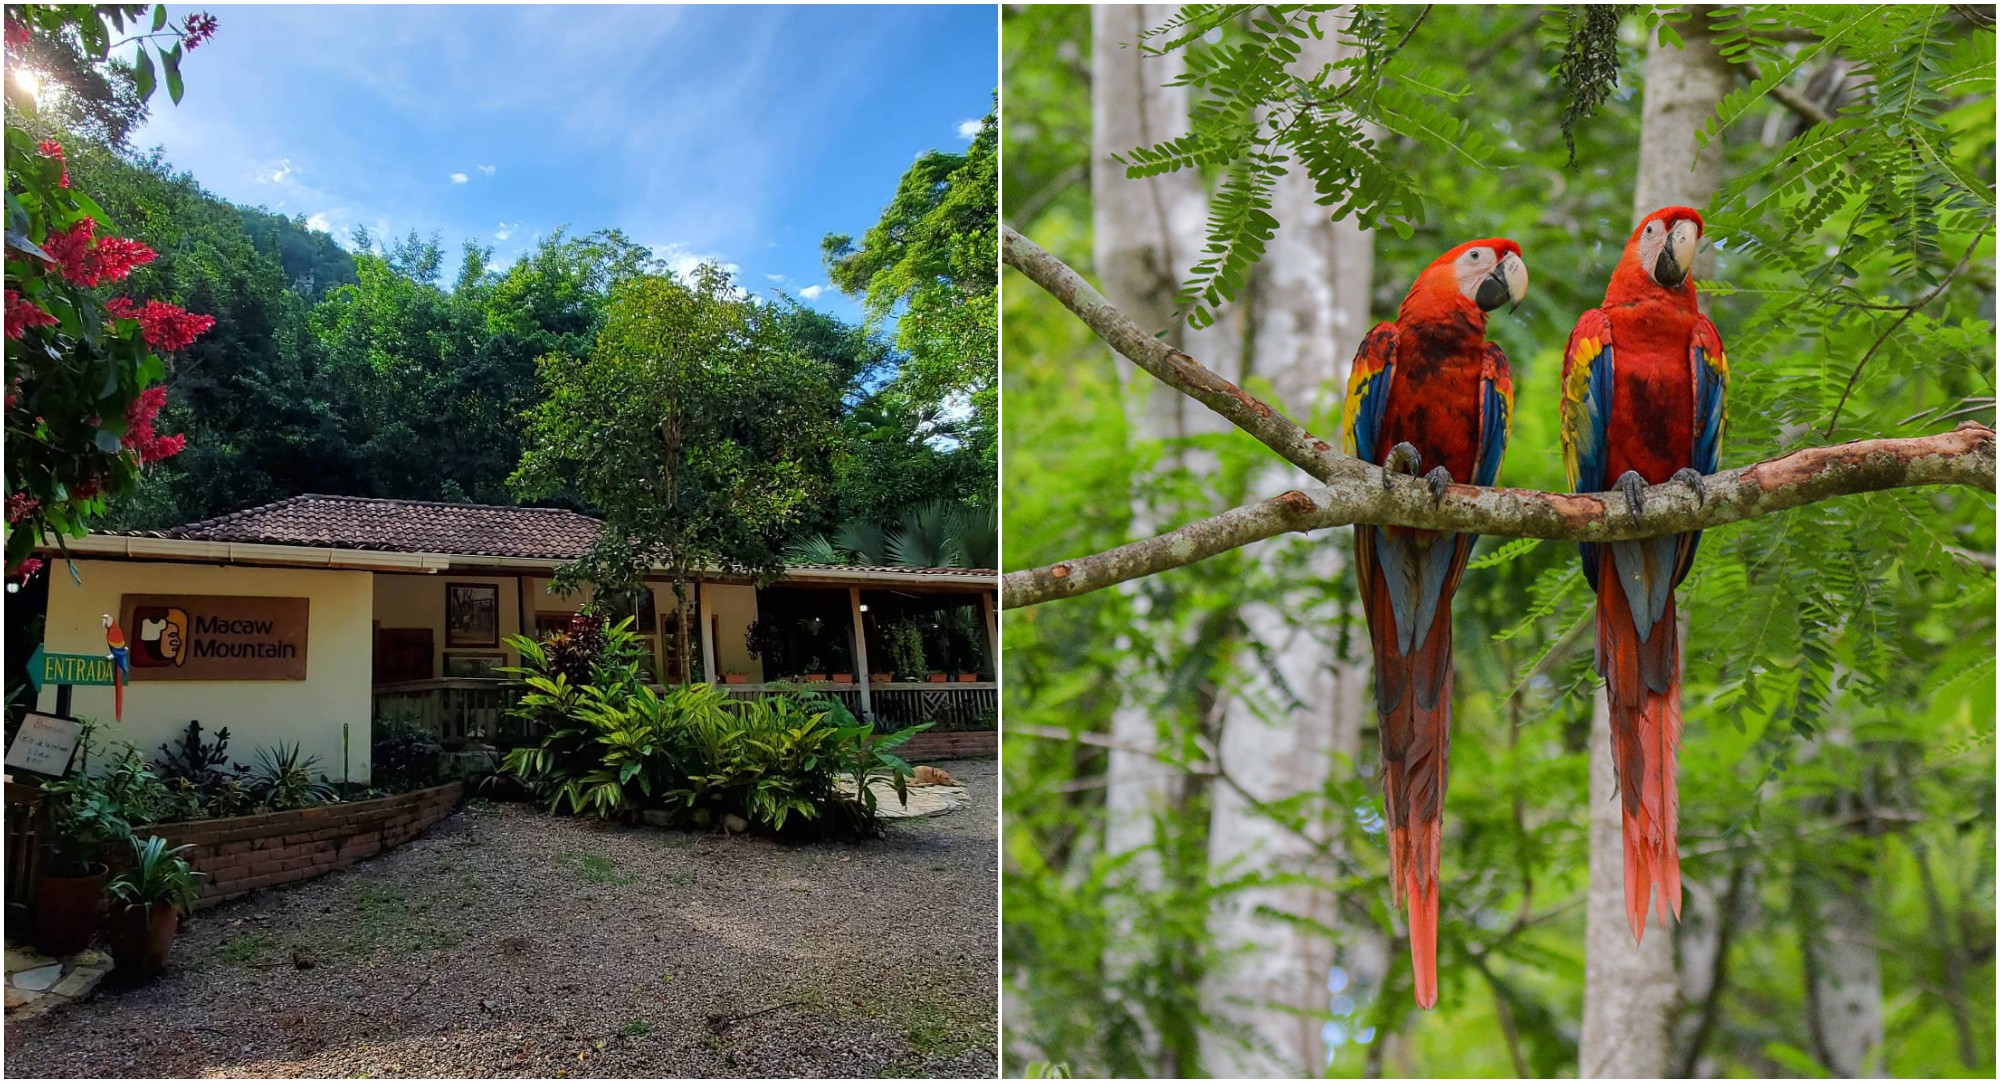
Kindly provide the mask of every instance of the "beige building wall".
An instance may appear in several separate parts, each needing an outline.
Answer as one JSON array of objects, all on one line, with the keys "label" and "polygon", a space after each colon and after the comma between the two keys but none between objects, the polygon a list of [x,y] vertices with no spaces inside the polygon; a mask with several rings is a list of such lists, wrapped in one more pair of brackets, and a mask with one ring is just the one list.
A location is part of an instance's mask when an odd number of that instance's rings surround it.
[{"label": "beige building wall", "polygon": [[[451,574],[424,575],[376,573],[373,598],[374,620],[381,628],[430,628],[433,634],[432,677],[443,677],[445,653],[506,654],[506,665],[518,664],[518,654],[505,646],[506,638],[523,630],[521,614],[522,594],[514,577],[487,577]],[[497,586],[499,607],[499,645],[452,647],[446,643],[446,585],[454,582]]]},{"label": "beige building wall", "polygon": [[[122,596],[128,593],[302,597],[309,601],[305,681],[139,681],[127,683],[122,726],[114,722],[112,687],[76,687],[71,713],[101,721],[100,741],[130,741],[149,759],[157,759],[160,744],[180,737],[190,720],[200,719],[206,737],[226,725],[231,731],[229,753],[236,762],[251,763],[258,747],[298,742],[306,755],[319,757],[315,770],[338,783],[342,775],[342,723],[350,725],[347,774],[353,782],[366,782],[370,776],[373,576],[372,572],[88,560],[78,559],[75,581],[56,560],[50,578],[45,650],[57,653],[103,654],[106,650],[102,615],[119,613]],[[42,689],[39,709],[54,710],[55,689]]]},{"label": "beige building wall", "polygon": [[719,676],[732,672],[747,673],[751,682],[763,682],[765,678],[761,661],[750,657],[745,638],[748,626],[757,619],[756,590],[749,585],[733,584],[710,584],[705,587],[709,617],[720,619],[710,623],[716,629],[715,660]]}]

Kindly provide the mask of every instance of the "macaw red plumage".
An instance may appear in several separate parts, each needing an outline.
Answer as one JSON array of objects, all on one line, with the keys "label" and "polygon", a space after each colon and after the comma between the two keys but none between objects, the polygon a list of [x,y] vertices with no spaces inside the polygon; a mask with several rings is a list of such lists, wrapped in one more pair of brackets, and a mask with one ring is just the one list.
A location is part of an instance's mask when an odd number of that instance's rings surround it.
[{"label": "macaw red plumage", "polygon": [[[1526,296],[1527,274],[1518,246],[1507,239],[1467,241],[1436,259],[1414,282],[1394,319],[1370,330],[1353,363],[1342,417],[1347,452],[1395,473],[1422,474],[1437,495],[1451,482],[1490,486],[1497,476],[1511,421],[1513,391],[1508,363],[1499,346],[1485,341],[1486,312]],[[1390,837],[1392,891],[1408,910],[1416,1001],[1426,1009],[1437,1002],[1436,945],[1442,806],[1446,783],[1452,673],[1451,601],[1476,537],[1400,528],[1356,526],[1356,567],[1373,649],[1386,816]]]},{"label": "macaw red plumage", "polygon": [[113,664],[114,688],[114,721],[122,723],[123,682],[129,671],[129,653],[124,635],[116,620],[108,613],[102,617],[109,656]]},{"label": "macaw red plumage", "polygon": [[[1701,477],[1717,471],[1728,373],[1722,345],[1714,325],[1699,309],[1690,267],[1704,224],[1693,208],[1667,206],[1645,217],[1634,230],[1609,283],[1603,305],[1582,315],[1564,353],[1560,439],[1573,492],[1624,491],[1633,518],[1640,518],[1643,486],[1679,479],[1701,492]],[[1681,887],[1677,840],[1676,750],[1681,736],[1679,634],[1673,590],[1688,573],[1700,532],[1581,548],[1584,572],[1597,596],[1597,665],[1607,684],[1614,758],[1622,799],[1626,902],[1635,941],[1641,938],[1656,885],[1662,927],[1669,908],[1680,917]]]}]

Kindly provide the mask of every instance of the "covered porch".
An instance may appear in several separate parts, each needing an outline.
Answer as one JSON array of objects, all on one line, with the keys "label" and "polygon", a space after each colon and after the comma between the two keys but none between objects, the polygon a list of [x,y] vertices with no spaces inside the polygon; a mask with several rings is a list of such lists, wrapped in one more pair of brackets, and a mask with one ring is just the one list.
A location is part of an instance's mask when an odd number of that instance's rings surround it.
[{"label": "covered porch", "polygon": [[[686,586],[683,602],[668,581],[649,582],[644,593],[617,609],[632,618],[657,688],[692,680],[722,685],[736,696],[751,697],[804,689],[835,697],[859,718],[891,730],[928,722],[941,730],[992,730],[997,724],[993,579],[959,569],[814,567],[795,568],[781,582],[759,589],[745,582],[709,578]],[[519,686],[499,669],[520,662],[506,640],[517,633],[539,637],[567,625],[590,595],[556,595],[546,574],[487,575],[375,575],[373,713],[376,720],[399,717],[420,723],[451,746],[509,747],[535,738],[507,715]]]}]

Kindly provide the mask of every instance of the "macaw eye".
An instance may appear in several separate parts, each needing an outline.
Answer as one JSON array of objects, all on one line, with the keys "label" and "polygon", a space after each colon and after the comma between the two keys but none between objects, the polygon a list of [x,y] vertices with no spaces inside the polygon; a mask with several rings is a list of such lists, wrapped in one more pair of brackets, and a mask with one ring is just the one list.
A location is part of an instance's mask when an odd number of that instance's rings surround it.
[{"label": "macaw eye", "polygon": [[1645,232],[1648,236],[1655,232],[1657,226],[1657,222],[1649,222],[1645,228]]},{"label": "macaw eye", "polygon": [[1468,255],[1471,261],[1478,262],[1481,258],[1481,251],[1477,249],[1469,251]]}]

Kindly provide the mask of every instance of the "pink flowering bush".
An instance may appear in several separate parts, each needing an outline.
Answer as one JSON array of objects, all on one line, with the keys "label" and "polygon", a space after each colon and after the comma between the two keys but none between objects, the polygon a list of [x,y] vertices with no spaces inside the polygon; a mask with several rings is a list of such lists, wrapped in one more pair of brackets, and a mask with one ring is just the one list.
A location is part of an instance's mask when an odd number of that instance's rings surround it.
[{"label": "pink flowering bush", "polygon": [[[44,536],[82,536],[104,512],[108,502],[135,487],[147,466],[181,452],[186,437],[155,429],[167,390],[161,386],[173,357],[216,323],[164,300],[100,296],[157,257],[148,245],[123,236],[91,197],[72,186],[65,150],[59,141],[30,134],[14,120],[33,115],[35,103],[10,80],[6,130],[5,377],[6,576],[22,579],[41,567],[32,550]],[[147,45],[158,53],[171,97],[180,99],[179,59],[215,33],[216,20],[202,12],[170,26],[162,8],[153,12],[152,32],[139,36],[137,83],[143,97],[153,90],[154,66]],[[96,20],[124,27],[150,10],[141,6],[8,7],[5,40],[9,54],[39,33],[58,33],[77,20]],[[87,41],[109,41],[109,35],[85,35]]]}]

